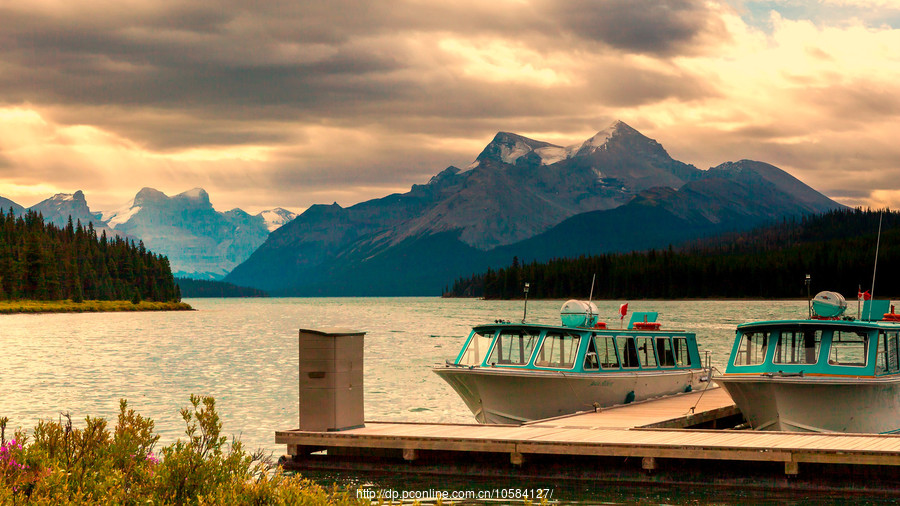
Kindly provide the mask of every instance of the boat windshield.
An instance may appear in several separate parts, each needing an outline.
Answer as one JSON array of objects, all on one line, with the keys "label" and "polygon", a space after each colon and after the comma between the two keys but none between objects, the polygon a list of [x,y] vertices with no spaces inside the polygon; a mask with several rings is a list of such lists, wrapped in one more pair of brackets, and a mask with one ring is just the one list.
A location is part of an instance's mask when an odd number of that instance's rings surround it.
[{"label": "boat windshield", "polygon": [[763,331],[743,331],[737,350],[735,354],[734,366],[740,366],[759,365],[764,363],[768,349],[769,339],[769,332]]},{"label": "boat windshield", "polygon": [[781,330],[773,359],[773,364],[817,364],[822,338],[822,329],[798,329],[785,329]]},{"label": "boat windshield", "polygon": [[488,331],[478,331],[474,332],[464,352],[458,361],[458,365],[478,366],[482,364],[488,352],[495,333],[492,329]]},{"label": "boat windshield", "polygon": [[557,333],[555,332],[548,332],[544,339],[542,344],[535,359],[535,366],[542,367],[549,367],[569,369],[574,367],[576,357],[580,346],[581,338],[579,335]]},{"label": "boat windshield", "polygon": [[528,364],[530,360],[540,334],[539,331],[535,331],[527,329],[503,329],[497,338],[489,359],[489,363],[497,365],[514,365],[523,366]]}]

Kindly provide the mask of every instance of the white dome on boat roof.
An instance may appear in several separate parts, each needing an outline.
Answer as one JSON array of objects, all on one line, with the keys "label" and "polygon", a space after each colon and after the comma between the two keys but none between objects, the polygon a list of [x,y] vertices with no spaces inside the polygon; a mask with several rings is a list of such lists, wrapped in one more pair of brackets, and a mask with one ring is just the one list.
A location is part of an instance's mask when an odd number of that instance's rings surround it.
[{"label": "white dome on boat roof", "polygon": [[830,318],[841,316],[847,308],[847,303],[843,296],[836,292],[826,291],[822,291],[815,296],[812,301],[813,312],[819,317]]},{"label": "white dome on boat roof", "polygon": [[596,324],[598,316],[598,310],[595,303],[576,300],[570,300],[565,302],[560,310],[562,325],[568,327],[591,327]]}]

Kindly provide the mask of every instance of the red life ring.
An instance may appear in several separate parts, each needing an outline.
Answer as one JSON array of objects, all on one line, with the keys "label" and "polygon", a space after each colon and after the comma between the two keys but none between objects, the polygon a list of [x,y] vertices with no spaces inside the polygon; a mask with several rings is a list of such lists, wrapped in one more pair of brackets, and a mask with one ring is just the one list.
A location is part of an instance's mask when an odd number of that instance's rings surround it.
[{"label": "red life ring", "polygon": [[895,313],[891,312],[893,313],[885,313],[883,316],[883,320],[888,321],[896,322],[900,322],[900,314]]},{"label": "red life ring", "polygon": [[661,324],[656,322],[635,322],[632,327],[637,330],[660,330]]},{"label": "red life ring", "polygon": [[607,329],[607,324],[604,322],[600,322],[598,321],[594,326],[593,328],[596,329]]}]

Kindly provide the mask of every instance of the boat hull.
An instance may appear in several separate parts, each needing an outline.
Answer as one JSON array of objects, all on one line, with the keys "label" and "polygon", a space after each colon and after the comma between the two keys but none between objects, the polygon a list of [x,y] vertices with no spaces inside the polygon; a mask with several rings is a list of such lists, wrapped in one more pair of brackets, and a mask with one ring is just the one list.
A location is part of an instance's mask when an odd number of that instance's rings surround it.
[{"label": "boat hull", "polygon": [[600,407],[604,407],[684,392],[703,387],[708,376],[703,369],[676,370],[652,372],[579,373],[481,368],[439,367],[432,370],[448,383],[461,397],[480,423],[518,424],[528,421],[542,419],[595,409],[595,403]]},{"label": "boat hull", "polygon": [[900,431],[900,378],[845,378],[807,377],[797,378],[725,376],[716,378],[716,382],[724,387],[747,419],[754,430],[819,432],[872,433],[892,433]]}]

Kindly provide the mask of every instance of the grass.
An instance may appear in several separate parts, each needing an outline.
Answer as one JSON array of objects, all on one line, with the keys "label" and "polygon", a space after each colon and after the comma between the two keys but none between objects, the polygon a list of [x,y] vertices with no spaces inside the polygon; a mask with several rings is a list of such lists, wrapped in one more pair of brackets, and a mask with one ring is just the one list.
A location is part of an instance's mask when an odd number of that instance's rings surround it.
[{"label": "grass", "polygon": [[194,310],[189,304],[182,302],[160,302],[142,301],[136,304],[126,300],[106,301],[88,300],[78,303],[71,300],[49,301],[27,300],[11,300],[7,301],[0,301],[0,314],[29,313],[60,313],[83,312],[111,312],[134,311],[155,311]]}]

